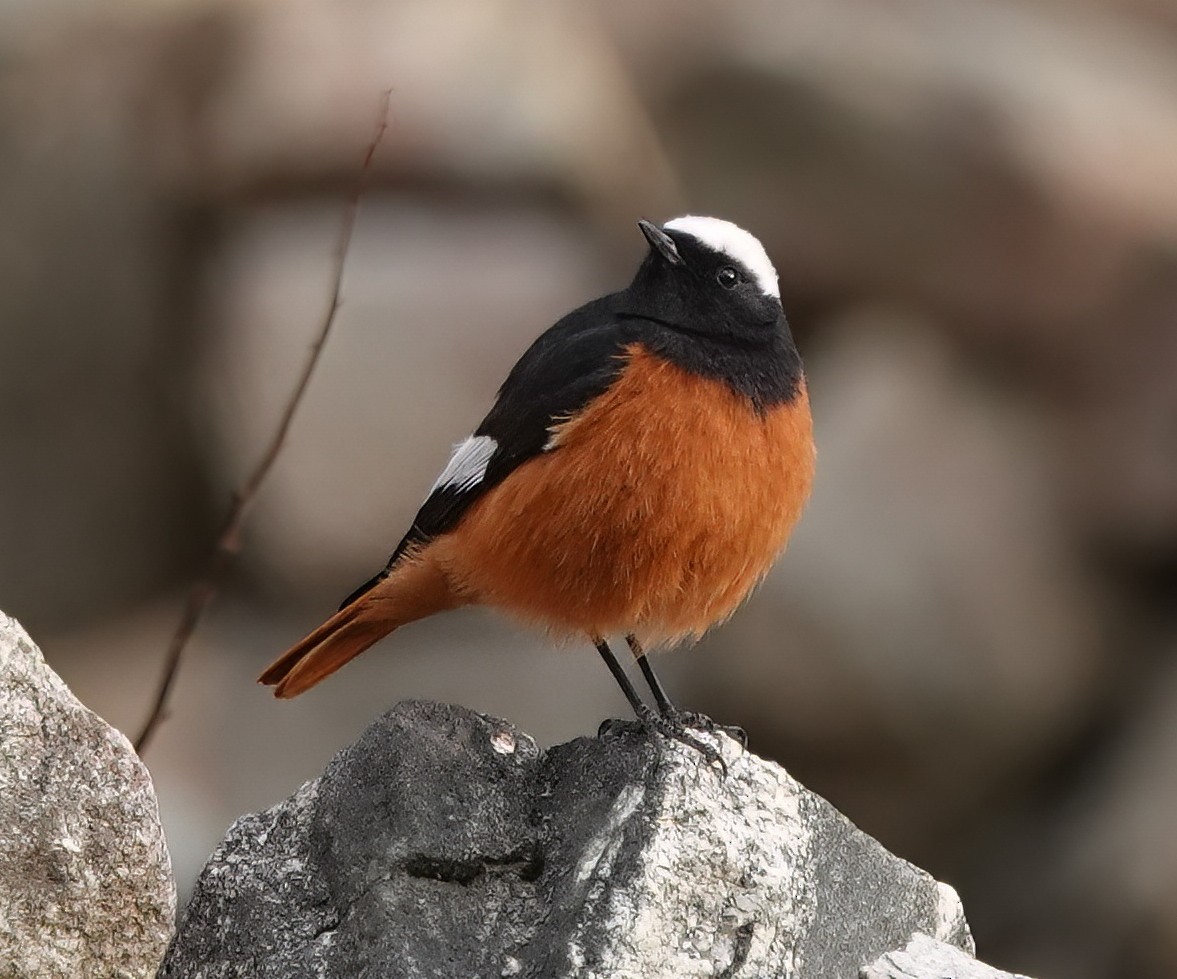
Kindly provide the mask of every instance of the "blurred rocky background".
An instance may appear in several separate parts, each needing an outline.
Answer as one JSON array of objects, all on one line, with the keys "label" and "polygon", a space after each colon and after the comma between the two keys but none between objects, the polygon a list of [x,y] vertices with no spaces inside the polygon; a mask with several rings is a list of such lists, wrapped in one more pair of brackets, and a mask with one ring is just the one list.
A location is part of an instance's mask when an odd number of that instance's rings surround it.
[{"label": "blurred rocky background", "polygon": [[340,319],[284,453],[251,518],[240,563],[188,652],[170,717],[147,752],[183,893],[232,818],[282,799],[393,702],[408,697],[446,699],[509,718],[547,744],[590,731],[626,706],[591,648],[557,650],[486,612],[460,612],[411,627],[300,701],[278,704],[252,682],[263,665],[382,564],[449,452],[489,407],[497,383],[530,339],[570,307],[626,282],[645,246],[633,222],[691,212],[725,215],[767,243],[809,372],[820,447],[816,495],[786,558],[744,610],[695,649],[662,661],[680,702],[747,727],[755,744],[894,850],[959,888],[984,960],[1048,979],[1161,978],[1177,965],[1177,0],[842,0],[708,4],[502,0],[173,0],[169,3],[0,0],[0,608],[20,619],[85,704],[133,735],[143,720],[187,587],[200,570],[231,492],[258,456],[324,311],[337,224],[385,88],[392,90],[391,118],[348,261]]}]

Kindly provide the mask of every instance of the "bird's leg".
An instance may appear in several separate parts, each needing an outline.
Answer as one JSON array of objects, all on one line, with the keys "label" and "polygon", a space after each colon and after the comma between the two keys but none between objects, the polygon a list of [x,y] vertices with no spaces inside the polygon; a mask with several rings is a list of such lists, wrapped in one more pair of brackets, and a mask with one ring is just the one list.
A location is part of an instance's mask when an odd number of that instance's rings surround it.
[{"label": "bird's leg", "polygon": [[718,751],[690,734],[676,713],[667,714],[663,707],[664,703],[673,713],[674,709],[660,687],[654,692],[662,712],[656,711],[642,700],[605,640],[594,636],[593,642],[628,700],[639,722],[648,730],[652,730],[681,743],[699,752],[709,764],[718,764],[726,775],[726,765]]},{"label": "bird's leg", "polygon": [[606,641],[598,637],[594,637],[593,642],[638,718],[642,718],[644,712],[649,711],[649,707],[642,701],[626,673],[616,659]]},{"label": "bird's leg", "polygon": [[695,712],[684,712],[675,707],[653,670],[648,657],[639,640],[632,633],[625,638],[657,703],[663,717],[683,727],[694,727],[711,733],[719,731],[733,738],[746,748],[748,742],[747,733],[740,727],[733,725],[720,725],[706,715]]},{"label": "bird's leg", "polygon": [[680,713],[671,701],[653,670],[643,648],[635,635],[630,634],[625,637],[628,644],[654,697],[663,716],[670,717],[679,717]]}]

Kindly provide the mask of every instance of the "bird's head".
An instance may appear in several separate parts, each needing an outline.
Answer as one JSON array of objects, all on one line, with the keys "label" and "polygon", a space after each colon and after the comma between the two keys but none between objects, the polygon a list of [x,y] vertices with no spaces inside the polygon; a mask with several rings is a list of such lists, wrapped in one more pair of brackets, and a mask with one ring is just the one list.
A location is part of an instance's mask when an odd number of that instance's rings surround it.
[{"label": "bird's head", "polygon": [[644,220],[637,223],[651,247],[630,288],[638,306],[634,311],[686,332],[753,342],[784,325],[777,274],[761,243],[750,233],[728,221],[712,217],[684,216],[669,221],[660,227]]}]

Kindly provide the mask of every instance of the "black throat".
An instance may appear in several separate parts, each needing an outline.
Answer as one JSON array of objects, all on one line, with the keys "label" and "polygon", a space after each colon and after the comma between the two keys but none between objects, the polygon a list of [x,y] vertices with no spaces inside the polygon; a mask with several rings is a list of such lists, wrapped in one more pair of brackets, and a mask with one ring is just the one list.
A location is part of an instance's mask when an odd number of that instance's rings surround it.
[{"label": "black throat", "polygon": [[719,337],[640,314],[621,314],[635,328],[636,339],[653,354],[693,374],[722,382],[739,395],[747,398],[759,414],[792,401],[798,396],[804,376],[802,362],[788,326],[782,314],[779,325],[757,338]]}]

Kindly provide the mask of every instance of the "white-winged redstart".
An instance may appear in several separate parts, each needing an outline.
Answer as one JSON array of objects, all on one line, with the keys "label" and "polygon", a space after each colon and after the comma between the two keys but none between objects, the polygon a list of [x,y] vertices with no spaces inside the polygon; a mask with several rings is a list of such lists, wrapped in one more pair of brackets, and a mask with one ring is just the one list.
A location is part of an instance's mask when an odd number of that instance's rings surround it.
[{"label": "white-winged redstart", "polygon": [[[659,226],[638,222],[651,248],[628,288],[583,305],[542,334],[514,365],[486,419],[456,449],[384,570],[350,595],[338,612],[277,659],[259,678],[283,698],[301,694],[401,625],[463,605],[489,605],[561,638],[583,636],[598,648],[641,720],[714,756],[692,737],[651,670],[644,650],[698,636],[733,612],[781,552],[809,494],[814,467],[812,423],[802,364],[780,303],[777,274],[757,238],[727,221],[687,215]],[[604,639],[625,634],[658,704],[657,712],[642,702]]]}]

